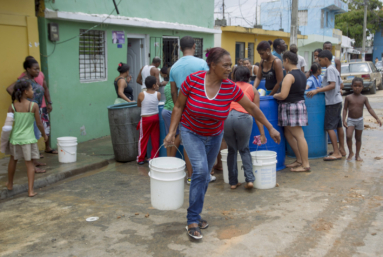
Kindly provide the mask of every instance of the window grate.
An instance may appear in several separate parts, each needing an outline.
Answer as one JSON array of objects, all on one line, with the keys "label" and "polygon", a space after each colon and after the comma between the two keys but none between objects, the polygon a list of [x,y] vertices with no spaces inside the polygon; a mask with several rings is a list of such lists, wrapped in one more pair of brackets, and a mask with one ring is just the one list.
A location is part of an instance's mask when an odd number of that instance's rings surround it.
[{"label": "window grate", "polygon": [[194,56],[199,58],[203,58],[203,38],[194,38],[196,47],[195,49],[195,53]]},{"label": "window grate", "polygon": [[178,38],[163,38],[163,65],[168,65],[166,66],[171,67],[178,59]]},{"label": "window grate", "polygon": [[105,41],[105,32],[98,30],[92,30],[85,32],[87,30],[81,29],[79,34],[81,34],[79,44],[79,69],[80,81],[99,80],[106,79],[106,70]]}]

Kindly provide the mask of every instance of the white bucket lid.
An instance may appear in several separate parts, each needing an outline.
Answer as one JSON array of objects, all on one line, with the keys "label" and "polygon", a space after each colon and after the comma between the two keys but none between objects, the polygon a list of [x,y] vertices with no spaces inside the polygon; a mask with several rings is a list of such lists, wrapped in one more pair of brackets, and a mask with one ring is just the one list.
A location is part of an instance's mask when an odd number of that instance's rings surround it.
[{"label": "white bucket lid", "polygon": [[77,141],[77,137],[60,137],[56,139],[58,140],[56,141]]},{"label": "white bucket lid", "polygon": [[154,168],[154,169],[166,172],[172,172],[177,171],[180,169],[184,169],[186,164],[184,160],[174,157],[159,157],[149,161],[149,168]]}]

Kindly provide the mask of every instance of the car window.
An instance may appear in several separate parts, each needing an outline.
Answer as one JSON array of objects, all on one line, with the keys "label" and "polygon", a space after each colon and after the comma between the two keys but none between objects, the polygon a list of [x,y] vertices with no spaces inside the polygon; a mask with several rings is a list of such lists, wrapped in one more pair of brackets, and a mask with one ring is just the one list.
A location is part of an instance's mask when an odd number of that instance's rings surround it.
[{"label": "car window", "polygon": [[372,72],[377,72],[377,70],[374,64],[373,63],[369,63],[371,68]]},{"label": "car window", "polygon": [[344,65],[342,66],[341,67],[341,74],[348,73],[350,73],[349,66],[350,65]]},{"label": "car window", "polygon": [[360,73],[365,72],[369,73],[370,71],[369,67],[368,67],[367,63],[356,63],[354,64],[350,64],[350,68],[349,68],[351,73]]}]

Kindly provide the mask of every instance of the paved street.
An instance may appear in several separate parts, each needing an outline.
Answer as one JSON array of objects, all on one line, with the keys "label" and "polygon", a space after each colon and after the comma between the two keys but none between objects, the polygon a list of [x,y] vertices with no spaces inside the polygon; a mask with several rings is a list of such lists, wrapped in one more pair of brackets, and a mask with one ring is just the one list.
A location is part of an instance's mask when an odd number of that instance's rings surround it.
[{"label": "paved street", "polygon": [[[76,176],[37,190],[38,196],[29,199],[25,193],[0,201],[0,256],[93,256],[298,256],[383,256],[383,158],[382,129],[378,127],[365,109],[365,124],[371,128],[364,130],[362,156],[365,162],[359,163],[351,161],[324,162],[320,159],[311,161],[312,173],[293,174],[286,169],[277,173],[278,187],[268,190],[245,190],[242,186],[233,191],[225,184],[221,173],[217,173],[217,182],[211,183],[207,193],[203,216],[210,224],[209,228],[203,231],[204,237],[200,242],[193,241],[187,236],[185,228],[189,186],[185,184],[185,201],[183,207],[175,211],[161,211],[153,209],[150,202],[150,185],[147,165],[138,167],[135,163],[112,163],[105,167]],[[379,117],[383,118],[383,90],[374,95],[368,95],[371,104]],[[96,222],[86,222],[87,217],[100,217]]]}]

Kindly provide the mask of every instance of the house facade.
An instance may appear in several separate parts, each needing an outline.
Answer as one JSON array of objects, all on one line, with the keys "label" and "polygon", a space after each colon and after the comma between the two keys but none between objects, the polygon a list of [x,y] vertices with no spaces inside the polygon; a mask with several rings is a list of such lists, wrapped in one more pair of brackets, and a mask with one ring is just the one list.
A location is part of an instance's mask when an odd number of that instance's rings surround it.
[{"label": "house facade", "polygon": [[381,62],[383,59],[383,29],[380,29],[379,31],[378,29],[374,35],[373,48],[373,52],[372,59],[374,62],[377,57]]},{"label": "house facade", "polygon": [[76,136],[80,142],[108,135],[110,134],[107,114],[107,106],[112,105],[116,97],[116,93],[113,85],[114,79],[118,76],[117,67],[120,62],[130,64],[130,73],[133,78],[130,84],[133,88],[135,100],[140,90],[140,86],[135,81],[141,67],[150,63],[154,57],[160,57],[162,61],[160,68],[165,65],[169,67],[181,57],[182,53],[179,48],[179,40],[184,36],[188,35],[194,37],[196,41],[196,57],[204,58],[204,50],[214,46],[214,35],[215,31],[213,27],[214,0],[195,0],[192,5],[187,5],[183,1],[173,0],[154,1],[146,0],[137,1],[129,0],[120,1],[116,0],[118,6],[119,14],[114,11],[113,1],[105,0],[90,0],[78,1],[74,0],[56,1],[45,0],[43,10],[40,14],[39,25],[43,70],[46,75],[50,89],[54,110],[51,114],[52,132],[53,143],[57,137],[66,136]]},{"label": "house facade", "polygon": [[[324,0],[320,1],[304,0],[300,0],[298,3],[298,16],[299,34],[303,35],[307,35],[307,39],[298,39],[299,54],[305,57],[307,63],[311,65],[313,52],[316,48],[322,48],[323,42],[330,41],[333,45],[333,54],[340,58],[341,43],[342,35],[340,30],[334,29],[335,23],[335,15],[342,13],[347,12],[348,8],[347,4],[340,0]],[[281,0],[277,1],[267,2],[261,4],[261,23],[263,29],[272,30],[282,30],[286,32],[290,32],[291,24],[291,1],[287,0]]]}]

